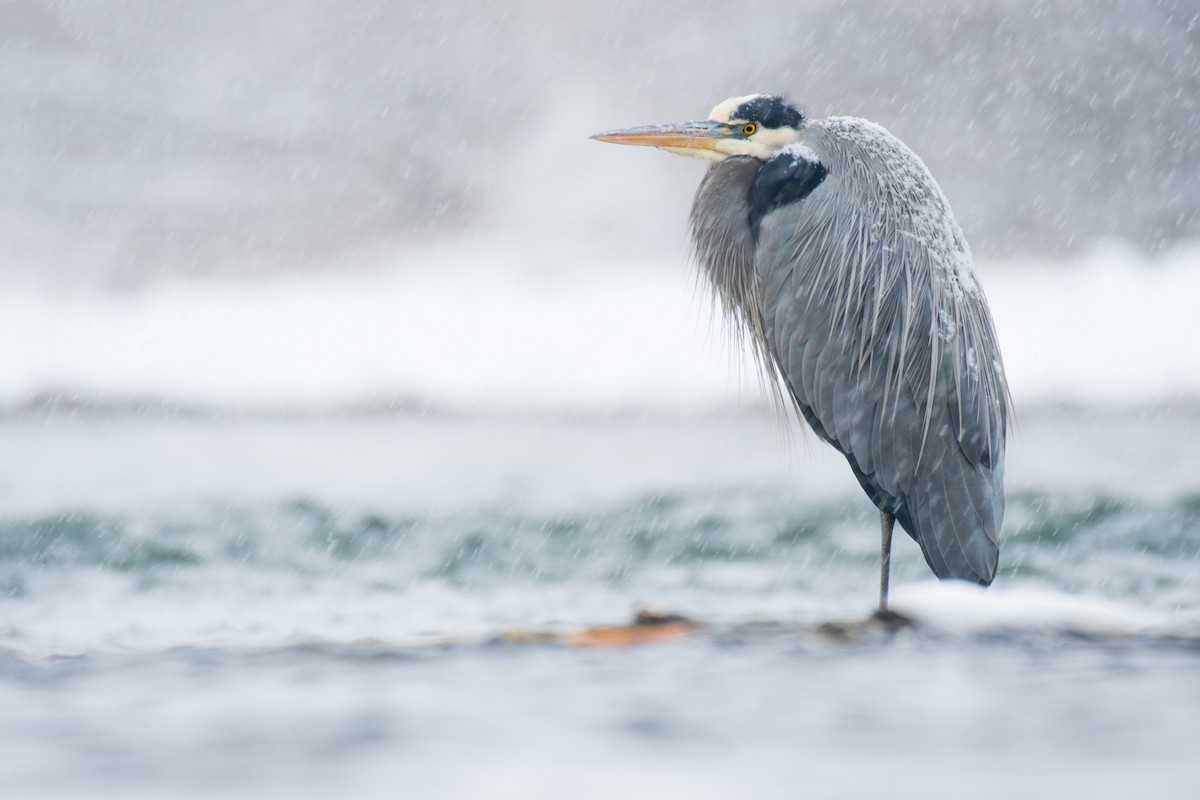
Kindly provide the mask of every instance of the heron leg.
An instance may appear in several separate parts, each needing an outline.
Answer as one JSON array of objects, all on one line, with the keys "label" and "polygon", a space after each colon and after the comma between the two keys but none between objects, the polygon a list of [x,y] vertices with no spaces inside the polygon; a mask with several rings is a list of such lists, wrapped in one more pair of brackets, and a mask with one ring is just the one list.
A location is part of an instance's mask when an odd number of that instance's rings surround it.
[{"label": "heron leg", "polygon": [[881,570],[880,589],[879,612],[885,615],[888,611],[888,598],[890,567],[890,559],[892,538],[895,516],[885,510],[881,515]]}]

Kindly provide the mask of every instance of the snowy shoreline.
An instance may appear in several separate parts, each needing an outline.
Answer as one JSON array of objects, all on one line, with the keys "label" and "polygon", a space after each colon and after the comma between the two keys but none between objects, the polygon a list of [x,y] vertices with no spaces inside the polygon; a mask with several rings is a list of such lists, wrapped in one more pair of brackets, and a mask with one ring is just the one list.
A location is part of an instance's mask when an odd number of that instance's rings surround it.
[{"label": "snowy shoreline", "polygon": [[[0,414],[56,411],[211,414],[580,413],[720,413],[766,409],[762,391],[723,330],[712,320],[709,300],[684,263],[576,263],[562,269],[491,250],[429,252],[397,258],[395,267],[347,274],[157,283],[137,290],[53,294],[44,289],[10,287],[0,299]],[[980,276],[991,301],[1017,409],[1190,407],[1200,402],[1200,316],[1192,306],[1200,293],[1200,249],[1182,250],[1151,260],[1111,244],[1073,261],[1033,261],[980,265]]]}]

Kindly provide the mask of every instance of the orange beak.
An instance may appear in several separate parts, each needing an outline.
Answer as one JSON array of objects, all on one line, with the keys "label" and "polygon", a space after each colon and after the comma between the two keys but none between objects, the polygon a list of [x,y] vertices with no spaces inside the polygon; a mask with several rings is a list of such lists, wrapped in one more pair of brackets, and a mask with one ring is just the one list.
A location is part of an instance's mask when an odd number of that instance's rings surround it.
[{"label": "orange beak", "polygon": [[714,150],[717,143],[733,133],[733,129],[722,123],[711,120],[699,120],[677,123],[634,127],[599,133],[589,138],[596,140],[627,145],[650,146],[662,148],[697,149]]}]

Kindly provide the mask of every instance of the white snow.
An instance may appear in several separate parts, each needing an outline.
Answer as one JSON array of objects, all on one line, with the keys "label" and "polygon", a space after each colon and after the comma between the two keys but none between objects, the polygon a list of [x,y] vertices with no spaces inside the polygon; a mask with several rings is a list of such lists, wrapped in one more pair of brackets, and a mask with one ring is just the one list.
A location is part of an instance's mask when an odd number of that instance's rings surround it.
[{"label": "white snow", "polygon": [[820,158],[812,148],[802,141],[797,141],[784,148],[781,152],[793,155],[799,159],[815,163],[820,163]]},{"label": "white snow", "polygon": [[1018,408],[1046,403],[1073,403],[1083,405],[1148,405],[1193,402],[1200,399],[1200,315],[1197,304],[1200,293],[1200,248],[1183,249],[1151,261],[1118,244],[1099,245],[1088,255],[1064,264],[1047,259],[1026,261],[986,272],[982,281],[990,302],[1003,351],[1005,369]]},{"label": "white snow", "polygon": [[882,126],[869,120],[855,117],[831,117],[817,122],[814,127],[821,132],[836,137],[844,148],[858,152],[860,158],[890,175],[888,185],[878,184],[879,202],[890,204],[903,202],[911,212],[910,228],[900,231],[899,235],[913,238],[928,250],[936,276],[944,274],[946,279],[945,289],[957,297],[960,293],[977,294],[979,287],[968,244],[953,214],[951,207],[940,186],[920,157]]},{"label": "white snow", "polygon": [[1183,621],[1146,609],[1123,605],[1103,598],[1071,595],[1045,588],[1019,587],[988,589],[956,581],[942,582],[930,581],[896,587],[891,596],[891,608],[914,619],[917,623],[956,633],[1027,632],[1075,633],[1097,636],[1123,637],[1151,633],[1178,625]]},{"label": "white snow", "polygon": [[[409,253],[384,269],[321,276],[163,283],[132,291],[52,294],[45,290],[9,287],[0,299],[0,409],[17,409],[46,392],[86,401],[144,401],[233,410],[319,410],[343,406],[417,403],[470,411],[579,411],[652,410],[688,412],[764,404],[752,370],[738,363],[719,327],[711,321],[709,300],[681,256],[675,263],[538,262],[493,248]],[[1117,245],[1106,245],[1066,264],[1043,260],[981,265],[1018,411],[1045,404],[1148,405],[1200,400],[1200,247],[1149,260]]]}]

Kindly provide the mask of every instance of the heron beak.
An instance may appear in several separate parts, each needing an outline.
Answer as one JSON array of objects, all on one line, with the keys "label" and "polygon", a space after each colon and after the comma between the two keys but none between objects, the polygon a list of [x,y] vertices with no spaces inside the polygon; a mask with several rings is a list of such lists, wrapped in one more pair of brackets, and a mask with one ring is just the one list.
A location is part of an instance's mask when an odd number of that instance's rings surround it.
[{"label": "heron beak", "polygon": [[699,120],[678,123],[642,126],[603,132],[589,137],[594,140],[629,145],[650,146],[660,148],[691,150],[714,150],[719,142],[727,138],[734,130],[727,125],[713,120]]}]

